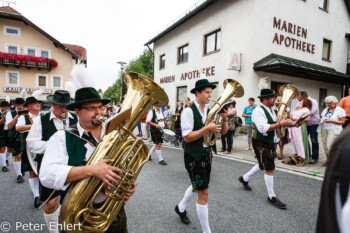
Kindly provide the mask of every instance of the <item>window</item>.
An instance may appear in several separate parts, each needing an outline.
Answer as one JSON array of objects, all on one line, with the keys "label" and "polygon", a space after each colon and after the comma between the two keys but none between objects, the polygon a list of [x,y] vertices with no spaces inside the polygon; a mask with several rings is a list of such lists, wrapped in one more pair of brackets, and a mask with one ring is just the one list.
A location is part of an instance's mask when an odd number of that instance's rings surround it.
[{"label": "window", "polygon": [[18,86],[19,84],[19,72],[15,71],[6,71],[6,85],[13,86]]},{"label": "window", "polygon": [[48,78],[47,74],[37,74],[36,77],[36,87],[38,88],[45,87],[46,89],[47,85],[47,82]]},{"label": "window", "polygon": [[164,54],[160,56],[160,69],[164,69],[165,67],[165,54]]},{"label": "window", "polygon": [[62,77],[58,75],[54,75],[53,77],[52,75],[52,79],[51,84],[52,82],[52,88],[61,88],[61,83]]},{"label": "window", "polygon": [[40,50],[40,56],[45,58],[49,58],[50,57],[49,52],[48,50]]},{"label": "window", "polygon": [[330,56],[331,46],[331,42],[330,40],[324,39],[323,42],[322,60],[330,61]]},{"label": "window", "polygon": [[[177,102],[181,101],[185,101],[185,99],[187,96],[187,86],[180,86],[182,87],[177,87]],[[175,105],[176,107],[176,104]]]},{"label": "window", "polygon": [[327,11],[328,4],[328,0],[319,0],[319,8],[323,10]]},{"label": "window", "polygon": [[30,55],[35,56],[36,54],[36,50],[33,48],[27,48],[26,51],[27,55]]},{"label": "window", "polygon": [[188,62],[188,44],[187,44],[183,46],[179,48],[178,49],[178,64]]},{"label": "window", "polygon": [[[216,88],[212,90],[211,99],[212,100],[217,101],[218,97],[219,99],[219,94],[218,90],[219,90],[218,82],[212,82],[210,83],[216,85]],[[211,101],[209,102],[210,106],[213,106],[214,102]]]},{"label": "window", "polygon": [[4,25],[4,34],[9,35],[21,36],[20,35],[20,28],[12,27]]},{"label": "window", "polygon": [[8,45],[7,43],[6,48],[6,52],[11,53],[18,53],[18,46],[16,45]]},{"label": "window", "polygon": [[206,35],[205,36],[205,43],[204,54],[208,54],[213,52],[220,51],[221,41],[221,29],[219,29],[215,31]]},{"label": "window", "polygon": [[327,96],[327,89],[321,88],[320,87],[319,98],[319,111],[322,112],[325,108],[326,106],[325,101],[324,101]]}]

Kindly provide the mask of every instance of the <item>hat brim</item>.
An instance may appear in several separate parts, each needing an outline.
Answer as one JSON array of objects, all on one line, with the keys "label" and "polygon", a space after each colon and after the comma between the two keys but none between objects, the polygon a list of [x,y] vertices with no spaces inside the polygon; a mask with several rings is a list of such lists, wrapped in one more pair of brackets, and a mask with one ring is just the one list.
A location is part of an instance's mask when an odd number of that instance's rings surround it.
[{"label": "hat brim", "polygon": [[79,107],[86,103],[93,102],[100,102],[98,101],[102,102],[103,105],[107,104],[112,100],[106,99],[99,99],[95,98],[93,99],[88,99],[81,101],[71,103],[67,105],[66,104],[66,109],[69,110],[74,111],[74,109]]},{"label": "hat brim", "polygon": [[53,104],[58,105],[65,106],[73,102],[74,99],[70,98],[70,101],[66,102],[62,102],[56,101],[54,99],[54,95],[51,95],[47,96],[48,103],[49,102]]},{"label": "hat brim", "polygon": [[217,88],[216,87],[216,85],[212,84],[207,84],[209,85],[204,85],[198,86],[194,88],[190,91],[192,94],[195,94],[196,91],[203,88],[207,87],[211,87],[213,89]]},{"label": "hat brim", "polygon": [[276,97],[277,97],[277,96],[276,92],[275,94],[270,94],[258,96],[257,98],[261,99],[262,98]]}]

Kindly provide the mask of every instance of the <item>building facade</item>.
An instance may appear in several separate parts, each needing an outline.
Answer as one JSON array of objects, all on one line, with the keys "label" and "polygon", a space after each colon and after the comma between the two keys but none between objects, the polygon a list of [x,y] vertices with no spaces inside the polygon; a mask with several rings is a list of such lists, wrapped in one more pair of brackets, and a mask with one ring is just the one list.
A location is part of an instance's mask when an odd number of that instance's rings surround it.
[{"label": "building facade", "polygon": [[[320,102],[321,110],[323,106],[323,98],[329,95],[334,95],[339,99],[343,96],[345,87],[349,87],[350,77],[347,73],[349,42],[350,22],[349,13],[345,1],[325,0],[294,0],[290,1],[270,0],[237,0],[233,1],[217,0],[203,0],[193,9],[168,28],[149,41],[145,45],[153,44],[154,56],[154,79],[168,94],[171,107],[175,107],[177,101],[183,101],[188,95],[193,101],[194,97],[190,92],[199,78],[206,77],[209,81],[219,85],[212,94],[215,101],[224,90],[223,83],[225,79],[234,79],[243,85],[245,93],[242,98],[236,99],[238,114],[241,115],[243,109],[248,103],[248,98],[252,97],[256,98],[260,92],[258,86],[261,77],[267,77],[269,86],[278,92],[280,86],[288,83],[296,85],[301,90],[307,91],[310,96]],[[297,101],[293,100],[291,108],[295,108]]]},{"label": "building facade", "polygon": [[65,89],[65,82],[69,80],[69,75],[73,67],[80,57],[86,64],[86,49],[80,46],[68,44],[62,44],[11,7],[0,7],[0,68],[0,100],[4,100],[8,95],[12,101],[19,96],[23,88],[27,91],[27,97],[36,90],[40,89],[44,92],[40,97],[41,100],[46,100],[46,96],[55,92],[56,89]]}]

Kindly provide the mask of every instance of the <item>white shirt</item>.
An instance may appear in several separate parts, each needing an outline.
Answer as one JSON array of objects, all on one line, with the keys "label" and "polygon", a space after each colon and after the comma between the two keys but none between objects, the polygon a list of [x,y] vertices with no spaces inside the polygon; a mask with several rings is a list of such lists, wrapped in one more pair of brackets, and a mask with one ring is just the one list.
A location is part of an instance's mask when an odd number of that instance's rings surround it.
[{"label": "white shirt", "polygon": [[[269,130],[270,126],[270,125],[268,122],[268,120],[262,107],[264,107],[270,115],[272,119],[272,120],[277,122],[277,117],[274,111],[262,104],[261,103],[261,108],[255,108],[255,109],[252,114],[252,120],[256,126],[258,131],[264,136],[268,136],[267,131]],[[276,130],[274,130],[274,143],[278,143],[280,139],[279,138],[277,134]]]},{"label": "white shirt", "polygon": [[[194,123],[194,117],[193,113],[192,108],[188,107],[182,111],[181,118],[181,124],[182,136],[185,137],[193,131]],[[198,104],[195,99],[194,103],[198,110],[202,118],[202,123],[205,124],[206,122],[207,117],[207,113],[209,106],[207,103],[204,107],[204,112],[202,112],[199,104]],[[204,147],[208,147],[204,142],[203,145]]]},{"label": "white shirt", "polygon": [[[41,182],[45,187],[57,190],[66,190],[69,184],[65,184],[68,175],[73,166],[68,165],[69,158],[68,153],[66,147],[65,134],[65,130],[60,130],[55,133],[50,139],[47,144],[45,153],[42,162],[39,175],[39,178]],[[96,147],[92,146],[89,142],[84,145],[87,149],[85,156],[86,162],[90,158]],[[77,126],[79,133],[80,139],[85,131],[81,126],[79,122]],[[105,124],[102,122],[101,138],[103,137]],[[95,138],[97,142],[100,140]]]},{"label": "white shirt", "polygon": [[[8,111],[6,115],[6,117],[5,128],[3,129],[8,130],[8,123],[12,121],[13,120],[12,113],[13,112]],[[15,111],[17,111],[16,109]]]},{"label": "white shirt", "polygon": [[[26,140],[28,146],[30,151],[33,153],[42,154],[44,154],[48,141],[43,141],[42,138],[42,128],[41,117],[38,117],[33,123]],[[52,111],[50,113],[50,122],[53,118],[53,122],[57,130],[61,130],[64,129],[63,122],[56,117]],[[69,125],[69,119],[74,119],[72,115],[68,112],[67,126]]]},{"label": "white shirt", "polygon": [[[26,125],[25,119],[24,115],[21,115],[18,119],[16,124],[15,127],[19,126],[23,126]],[[39,118],[40,118],[40,114],[39,114],[36,116],[29,112],[28,114],[32,120],[33,122]],[[24,133],[24,131],[23,131],[19,131],[17,132]]]},{"label": "white shirt", "polygon": [[335,134],[337,135],[341,133],[343,129],[342,126],[334,123],[322,123],[323,121],[328,119],[331,120],[339,121],[340,118],[345,117],[346,117],[346,114],[344,109],[339,107],[340,106],[336,106],[333,113],[331,113],[331,117],[325,115],[327,114],[329,108],[326,108],[322,111],[321,116],[321,121],[318,130],[319,131],[323,129],[324,130],[329,130],[333,129]]},{"label": "white shirt", "polygon": [[[164,118],[163,114],[161,110],[158,112],[155,108],[154,110],[156,114],[156,118],[158,119],[158,126],[159,125],[162,127],[160,128],[164,128],[165,124],[164,122]],[[146,119],[146,123],[150,122],[151,120],[152,122],[153,114],[153,110],[151,110],[148,114]],[[163,119],[163,121],[159,121],[159,120]]]}]

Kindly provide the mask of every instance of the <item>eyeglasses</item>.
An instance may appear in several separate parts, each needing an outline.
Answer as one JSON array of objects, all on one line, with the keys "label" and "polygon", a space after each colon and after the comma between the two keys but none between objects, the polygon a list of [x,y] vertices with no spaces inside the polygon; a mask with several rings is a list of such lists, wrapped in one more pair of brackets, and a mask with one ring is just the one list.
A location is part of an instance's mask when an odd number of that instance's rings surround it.
[{"label": "eyeglasses", "polygon": [[90,111],[93,112],[91,111],[96,111],[97,109],[100,110],[104,110],[105,108],[105,106],[103,105],[99,105],[101,106],[93,106],[85,107],[81,107],[81,109],[85,109],[85,110]]}]

